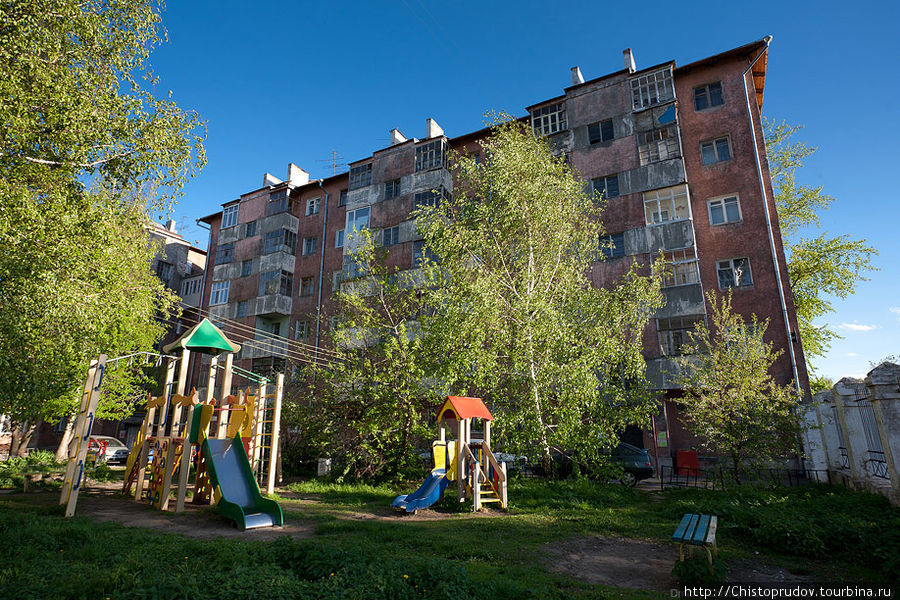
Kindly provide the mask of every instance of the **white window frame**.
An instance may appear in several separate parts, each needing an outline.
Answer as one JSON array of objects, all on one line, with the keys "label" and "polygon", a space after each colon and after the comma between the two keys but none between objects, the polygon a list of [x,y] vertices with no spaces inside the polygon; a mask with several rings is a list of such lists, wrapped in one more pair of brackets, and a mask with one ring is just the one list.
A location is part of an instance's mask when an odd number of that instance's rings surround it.
[{"label": "white window frame", "polygon": [[222,282],[215,282],[212,284],[210,300],[209,306],[224,304],[228,303],[228,298],[230,287],[230,281],[226,281]]},{"label": "white window frame", "polygon": [[633,110],[639,110],[664,103],[674,99],[674,89],[671,68],[666,68],[661,70],[639,76],[631,80]]},{"label": "white window frame", "polygon": [[335,232],[335,248],[343,248],[345,239],[345,229],[340,229]]},{"label": "white window frame", "polygon": [[235,203],[224,207],[223,212],[221,229],[225,229],[233,227],[237,225],[240,205],[239,203]]},{"label": "white window frame", "polygon": [[294,340],[305,339],[310,336],[310,320],[297,320],[295,326],[295,333]]},{"label": "white window frame", "polygon": [[433,170],[431,169],[442,168],[446,165],[447,157],[447,143],[445,139],[441,138],[417,146],[415,150],[415,172]]},{"label": "white window frame", "polygon": [[[644,192],[643,198],[645,222],[648,226],[690,219],[691,213],[689,190],[686,184]],[[677,215],[675,211],[683,198],[685,214]],[[664,213],[667,218],[662,218]]]},{"label": "white window frame", "polygon": [[694,246],[666,253],[663,257],[661,280],[661,287],[666,288],[697,284],[700,284],[699,263]]},{"label": "white window frame", "polygon": [[[298,289],[298,297],[312,297],[315,291],[315,279],[311,275],[306,277],[301,277],[299,282]],[[310,281],[309,294],[304,294],[304,281]]]},{"label": "white window frame", "polygon": [[[717,282],[719,289],[723,290],[753,287],[753,282],[752,269],[749,257],[737,257],[729,259],[718,259],[716,262],[716,270]],[[746,268],[746,272],[749,278],[748,283],[742,283],[736,277],[736,272],[735,261],[745,261]],[[731,279],[734,284],[726,287],[722,287],[722,278],[720,274],[726,271],[731,271]],[[743,270],[741,273],[741,279],[743,279]]]},{"label": "white window frame", "polygon": [[[363,229],[369,228],[369,226],[371,215],[371,211],[370,207],[364,207],[346,212],[346,218],[345,231],[353,232],[357,232]],[[356,223],[359,213],[364,211],[366,212],[365,225],[359,228],[356,227]]]},{"label": "white window frame", "polygon": [[[399,226],[392,226],[384,229],[382,233],[382,246],[391,246],[395,245],[399,243]],[[388,240],[389,234],[391,239],[389,244]]]},{"label": "white window frame", "polygon": [[351,168],[349,175],[349,190],[359,189],[371,185],[372,171],[372,162],[360,165]]},{"label": "white window frame", "polygon": [[[657,319],[657,329],[660,351],[663,356],[676,356],[683,355],[681,349],[688,340],[687,332],[693,330],[697,324],[703,322],[703,317],[698,315],[694,317],[678,317],[666,319]],[[677,320],[679,327],[674,327]],[[665,323],[667,328],[663,329],[663,323]]]},{"label": "white window frame", "polygon": [[317,237],[307,237],[303,239],[302,251],[302,256],[307,256],[314,255],[317,250]]},{"label": "white window frame", "polygon": [[637,133],[637,139],[640,164],[643,165],[679,157],[678,130],[675,123],[669,123],[650,130]]},{"label": "white window frame", "polygon": [[550,135],[567,129],[567,119],[565,101],[554,104],[547,105],[534,109],[531,114],[531,124],[535,135]]},{"label": "white window frame", "polygon": [[320,212],[321,202],[321,198],[319,197],[308,199],[306,203],[306,216],[310,216],[318,214]]},{"label": "white window frame", "polygon": [[[734,158],[734,154],[731,142],[730,135],[727,135],[701,141],[699,145],[701,165],[706,166],[712,165],[732,160]],[[705,162],[703,156],[704,145],[710,145],[714,155],[714,160],[710,162]],[[722,158],[719,154],[719,147],[718,142],[723,140],[725,141],[728,151],[728,158]]]},{"label": "white window frame", "polygon": [[[707,203],[709,222],[711,226],[717,226],[740,223],[742,222],[742,213],[738,194],[731,194],[709,199]],[[728,205],[732,199],[737,209],[737,219],[729,219],[728,214]],[[721,207],[723,219],[721,222],[714,222],[713,215],[713,210],[715,204]]]},{"label": "white window frame", "polygon": [[384,199],[386,200],[396,198],[401,195],[400,191],[401,185],[401,179],[397,178],[384,183]]}]

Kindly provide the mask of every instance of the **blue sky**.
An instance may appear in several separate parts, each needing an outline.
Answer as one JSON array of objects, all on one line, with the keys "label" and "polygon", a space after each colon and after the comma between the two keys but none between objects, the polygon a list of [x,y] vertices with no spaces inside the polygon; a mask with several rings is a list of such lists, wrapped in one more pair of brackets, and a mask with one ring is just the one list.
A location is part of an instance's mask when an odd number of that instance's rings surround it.
[{"label": "blue sky", "polygon": [[621,49],[632,47],[639,69],[671,59],[682,65],[772,34],[774,38],[769,59],[764,114],[771,119],[806,125],[799,138],[820,150],[798,174],[802,183],[821,186],[837,200],[821,220],[825,231],[865,238],[879,249],[878,268],[850,299],[835,302],[837,311],[826,319],[844,336],[816,366],[828,377],[863,376],[872,362],[900,351],[900,277],[897,210],[899,188],[884,175],[896,173],[900,152],[892,130],[900,116],[900,80],[898,76],[900,3],[794,2],[715,3],[497,2],[406,0],[377,2],[297,2],[171,1],[163,17],[170,41],[156,50],[150,60],[160,79],[159,93],[170,91],[181,107],[197,110],[208,123],[207,166],[188,186],[174,213],[185,236],[205,248],[207,232],[194,225],[195,218],[218,211],[221,204],[261,186],[264,171],[285,178],[288,161],[302,166],[315,178],[330,175],[332,150],[348,163],[387,145],[388,131],[396,126],[408,137],[424,137],[426,117],[434,117],[450,137],[482,127],[486,110],[504,110],[522,116],[525,106],[559,94],[570,84],[569,68],[578,64],[587,80],[622,68]]}]

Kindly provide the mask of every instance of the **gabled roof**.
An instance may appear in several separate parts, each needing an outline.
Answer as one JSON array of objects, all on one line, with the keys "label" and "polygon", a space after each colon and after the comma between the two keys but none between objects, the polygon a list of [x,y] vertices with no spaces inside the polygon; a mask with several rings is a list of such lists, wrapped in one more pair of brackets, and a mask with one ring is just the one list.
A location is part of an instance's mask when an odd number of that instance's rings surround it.
[{"label": "gabled roof", "polygon": [[170,352],[177,348],[184,348],[194,352],[215,355],[231,352],[236,352],[240,351],[240,345],[231,342],[222,331],[206,318],[193,327],[175,341],[164,347],[164,352]]},{"label": "gabled roof", "polygon": [[459,420],[470,418],[482,418],[486,420],[492,420],[491,414],[480,398],[466,397],[448,396],[446,401],[442,405],[438,412],[437,417],[438,423],[442,420],[444,415],[447,410],[451,411],[456,415],[456,419]]}]

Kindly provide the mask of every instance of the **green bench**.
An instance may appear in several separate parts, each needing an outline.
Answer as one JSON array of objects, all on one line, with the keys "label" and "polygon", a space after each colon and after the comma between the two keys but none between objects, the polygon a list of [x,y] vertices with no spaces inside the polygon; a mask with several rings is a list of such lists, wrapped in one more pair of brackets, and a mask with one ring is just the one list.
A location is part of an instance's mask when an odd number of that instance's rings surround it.
[{"label": "green bench", "polygon": [[717,516],[695,514],[685,514],[672,537],[673,541],[680,544],[679,549],[679,560],[684,561],[684,547],[688,545],[690,558],[693,558],[693,546],[702,546],[706,552],[711,569],[712,567],[713,556],[717,556],[716,538],[717,522]]}]

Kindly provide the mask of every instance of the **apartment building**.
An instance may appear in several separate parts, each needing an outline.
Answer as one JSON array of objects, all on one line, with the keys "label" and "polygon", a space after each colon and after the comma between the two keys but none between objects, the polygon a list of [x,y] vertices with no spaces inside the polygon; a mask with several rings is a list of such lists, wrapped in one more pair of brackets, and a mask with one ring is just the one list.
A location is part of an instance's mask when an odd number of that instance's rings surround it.
[{"label": "apartment building", "polygon": [[[560,94],[527,107],[526,122],[568,158],[589,185],[609,199],[603,220],[609,235],[604,260],[593,264],[590,275],[594,286],[614,285],[634,261],[647,265],[662,252],[667,260],[663,290],[667,301],[646,329],[644,343],[650,381],[667,398],[665,428],[670,447],[690,444],[675,415],[680,393],[671,376],[687,330],[708,314],[704,292],[733,290],[735,310],[771,321],[765,338],[783,351],[772,372],[780,383],[794,381],[806,393],[808,382],[768,170],[760,118],[770,37],[680,67],[673,60],[638,70],[631,49],[623,51],[623,70],[585,81],[578,66],[571,69],[571,85]],[[410,214],[417,205],[438,203],[454,186],[446,161],[448,149],[474,153],[489,131],[484,129],[449,138],[433,119],[427,119],[424,138],[407,138],[397,129],[390,130],[388,145],[350,164],[349,172],[313,182],[301,168],[290,164],[285,182],[266,173],[262,187],[224,204],[222,211],[201,219],[210,225],[210,266],[202,303],[212,318],[229,319],[250,338],[237,363],[256,372],[282,367],[286,348],[274,335],[298,341],[307,352],[322,347],[334,308],[332,295],[346,270],[352,242],[345,233],[366,226],[380,244],[390,249],[390,261],[402,268],[414,268],[425,250]]]}]

